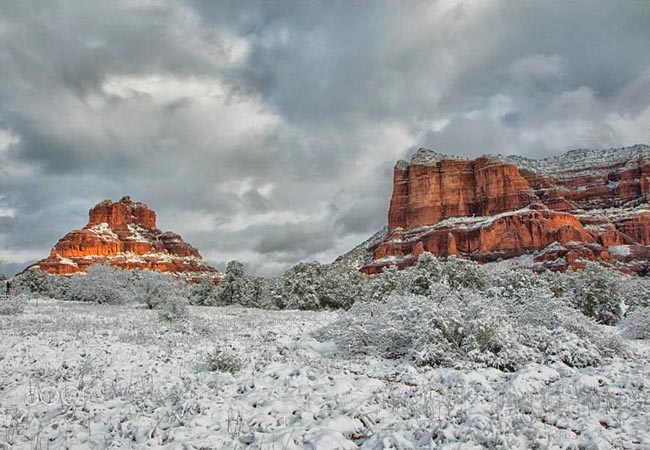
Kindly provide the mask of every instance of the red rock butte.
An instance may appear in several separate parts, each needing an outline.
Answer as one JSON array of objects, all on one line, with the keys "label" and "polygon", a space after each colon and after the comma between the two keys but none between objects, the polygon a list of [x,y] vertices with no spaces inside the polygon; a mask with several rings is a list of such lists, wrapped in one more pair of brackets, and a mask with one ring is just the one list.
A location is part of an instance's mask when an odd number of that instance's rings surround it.
[{"label": "red rock butte", "polygon": [[70,275],[84,272],[93,264],[106,264],[123,269],[137,269],[167,272],[190,282],[199,282],[207,277],[216,283],[222,279],[222,273],[206,264],[197,249],[183,241],[180,235],[170,232],[161,232],[156,226],[156,213],[143,203],[133,201],[127,196],[116,202],[107,199],[89,210],[89,222],[83,229],[70,232],[58,241],[48,257],[31,266],[52,274],[61,275]]},{"label": "red rock butte", "polygon": [[574,150],[562,155],[539,160],[516,156],[488,155],[472,160],[440,154],[430,150],[419,149],[409,162],[399,160],[394,169],[393,193],[390,203],[387,232],[368,246],[369,255],[362,271],[368,274],[377,273],[394,264],[401,268],[413,264],[424,250],[442,256],[458,255],[482,262],[519,257],[522,266],[538,269],[565,270],[570,267],[582,269],[589,260],[627,272],[644,274],[648,272],[650,257],[650,147],[645,144],[630,147],[605,150]]}]

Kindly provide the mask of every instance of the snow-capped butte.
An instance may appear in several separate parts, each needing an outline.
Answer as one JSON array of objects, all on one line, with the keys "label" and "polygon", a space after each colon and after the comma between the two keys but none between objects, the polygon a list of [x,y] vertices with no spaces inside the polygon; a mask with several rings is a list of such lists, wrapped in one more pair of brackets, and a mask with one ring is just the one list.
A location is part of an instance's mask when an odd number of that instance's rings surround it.
[{"label": "snow-capped butte", "polygon": [[368,246],[370,262],[361,269],[366,273],[376,273],[393,264],[403,267],[412,264],[422,252],[427,251],[441,256],[462,255],[483,263],[532,253],[535,268],[550,268],[564,271],[567,267],[580,268],[590,259],[629,272],[646,273],[650,257],[650,146],[640,144],[626,148],[599,150],[573,150],[563,155],[538,160],[518,156],[486,155],[473,160],[442,154],[428,149],[418,149],[409,162],[400,161],[395,165],[393,191],[388,216],[388,229],[384,237]]},{"label": "snow-capped butte", "polygon": [[170,273],[188,281],[200,281],[207,277],[217,282],[222,278],[222,274],[204,262],[197,249],[183,241],[181,236],[172,232],[161,232],[156,226],[156,213],[143,203],[133,201],[127,196],[116,202],[106,200],[98,204],[89,211],[89,223],[82,229],[70,232],[58,241],[52,249],[50,255],[32,266],[49,273],[60,275],[68,275],[85,272],[92,264],[105,264],[124,269],[135,269],[152,270]]}]

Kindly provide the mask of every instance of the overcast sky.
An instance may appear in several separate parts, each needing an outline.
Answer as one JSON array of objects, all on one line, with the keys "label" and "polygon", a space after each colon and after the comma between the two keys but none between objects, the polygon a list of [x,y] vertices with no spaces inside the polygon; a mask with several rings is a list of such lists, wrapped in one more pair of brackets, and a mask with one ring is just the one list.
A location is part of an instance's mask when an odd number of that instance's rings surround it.
[{"label": "overcast sky", "polygon": [[101,200],[129,195],[157,210],[159,228],[178,232],[218,268],[231,259],[243,260],[251,273],[273,274],[301,260],[328,262],[358,244],[385,224],[394,162],[422,146],[456,155],[504,153],[546,157],[574,148],[605,148],[650,142],[650,0],[497,1],[493,0],[385,1],[273,1],[248,2],[85,0],[55,1],[0,0],[0,272],[13,273],[43,256],[64,233],[87,224],[87,210]]}]

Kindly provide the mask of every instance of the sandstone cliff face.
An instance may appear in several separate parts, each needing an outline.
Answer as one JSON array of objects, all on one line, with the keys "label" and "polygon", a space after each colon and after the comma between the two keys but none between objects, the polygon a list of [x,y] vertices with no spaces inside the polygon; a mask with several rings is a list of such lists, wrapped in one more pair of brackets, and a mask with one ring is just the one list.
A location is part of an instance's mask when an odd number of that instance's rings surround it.
[{"label": "sandstone cliff face", "polygon": [[530,254],[534,257],[531,267],[561,270],[584,267],[586,261],[593,260],[628,271],[643,273],[647,271],[650,240],[650,146],[639,145],[622,149],[600,150],[576,150],[561,156],[539,160],[520,157],[486,156],[471,160],[455,158],[420,148],[409,163],[400,160],[395,167],[393,192],[388,215],[388,229],[383,239],[377,240],[369,247],[373,262],[361,268],[366,274],[376,273],[393,264],[403,267],[412,264],[424,250],[441,256],[460,255],[484,262]]},{"label": "sandstone cliff face", "polygon": [[52,249],[50,255],[34,265],[44,271],[59,275],[69,275],[86,271],[92,264],[107,264],[124,269],[135,269],[152,270],[171,273],[187,281],[196,282],[208,277],[217,282],[222,278],[222,274],[205,263],[196,249],[182,240],[180,235],[170,232],[161,232],[156,226],[156,213],[142,203],[134,202],[128,197],[124,197],[119,202],[103,201],[90,210],[88,223],[83,229],[70,232],[60,239]]}]

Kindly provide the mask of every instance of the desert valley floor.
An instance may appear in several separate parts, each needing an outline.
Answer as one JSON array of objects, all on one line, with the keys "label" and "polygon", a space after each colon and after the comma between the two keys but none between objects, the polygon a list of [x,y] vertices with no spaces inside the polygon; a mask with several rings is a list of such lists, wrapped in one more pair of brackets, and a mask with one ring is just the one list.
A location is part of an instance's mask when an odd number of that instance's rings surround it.
[{"label": "desert valley floor", "polygon": [[404,449],[427,448],[464,449],[497,448],[584,449],[650,449],[650,346],[642,341],[628,341],[629,352],[598,367],[575,369],[560,363],[549,365],[529,364],[513,372],[485,369],[461,370],[415,366],[402,359],[366,355],[342,356],[333,343],[317,341],[310,333],[335,321],[342,312],[267,311],[237,307],[191,307],[187,321],[162,324],[155,311],[133,305],[116,306],[31,299],[22,315],[0,317],[0,448],[21,450],[102,448],[175,449]]}]

